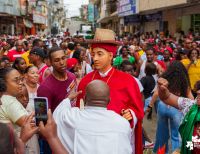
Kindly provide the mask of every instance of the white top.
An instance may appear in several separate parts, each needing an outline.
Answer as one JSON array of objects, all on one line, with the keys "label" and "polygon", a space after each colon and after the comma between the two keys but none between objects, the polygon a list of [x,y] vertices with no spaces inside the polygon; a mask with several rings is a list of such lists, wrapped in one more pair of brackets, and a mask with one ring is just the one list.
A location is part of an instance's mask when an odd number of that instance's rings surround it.
[{"label": "white top", "polygon": [[64,99],[58,106],[54,111],[53,116],[57,124],[58,135],[64,147],[68,150],[70,154],[132,154],[131,143],[131,129],[128,121],[123,118],[119,115],[112,111],[105,109],[107,108],[95,107],[85,107],[84,111],[76,107],[71,108],[70,101],[69,99]]},{"label": "white top", "polygon": [[104,73],[100,72],[99,73],[101,77],[106,77],[108,74],[112,69],[112,66],[109,70]]},{"label": "white top", "polygon": [[21,117],[28,115],[28,113],[22,105],[16,98],[17,97],[15,97],[8,95],[3,95],[1,98],[2,105],[0,105],[0,122],[3,123],[11,123],[13,124],[15,133],[19,136],[20,134],[21,129],[20,128],[16,123]]},{"label": "white top", "polygon": [[23,116],[27,115],[28,114],[26,110],[22,105],[16,98],[17,97],[15,97],[8,95],[3,95],[1,98],[2,105],[0,105],[0,122],[6,123],[10,122],[14,124],[17,121]]},{"label": "white top", "polygon": [[[144,77],[146,76],[145,69],[147,61],[143,61],[142,66],[141,64],[140,71],[138,79],[139,77],[139,81],[140,80]],[[155,75],[153,75],[154,78],[157,82],[158,77],[156,73]],[[158,62],[154,61],[154,63],[156,66],[159,65]]]},{"label": "white top", "polygon": [[138,85],[140,92],[143,92],[144,89],[139,79],[135,77],[134,78],[136,81]]},{"label": "white top", "polygon": [[188,99],[190,98],[179,97],[178,100],[178,106],[181,111],[183,114],[185,116],[192,106],[192,105],[196,104],[196,100]]}]

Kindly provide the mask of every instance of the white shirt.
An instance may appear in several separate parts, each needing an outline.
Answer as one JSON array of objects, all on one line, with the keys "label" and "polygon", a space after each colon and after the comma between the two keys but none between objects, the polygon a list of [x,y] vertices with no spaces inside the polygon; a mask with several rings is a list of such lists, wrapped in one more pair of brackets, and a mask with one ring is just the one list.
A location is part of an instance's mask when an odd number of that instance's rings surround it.
[{"label": "white shirt", "polygon": [[138,85],[140,92],[143,92],[144,89],[139,79],[135,77],[134,78]]},{"label": "white shirt", "polygon": [[198,100],[193,100],[188,98],[180,97],[178,99],[178,106],[180,111],[181,109],[181,113],[182,112],[184,116],[188,113],[186,112],[189,112],[190,108],[195,104],[196,104],[196,101]]},{"label": "white shirt", "polygon": [[109,70],[104,73],[100,72],[99,73],[101,77],[106,77],[108,74],[112,69],[112,66]]},{"label": "white shirt", "polygon": [[65,98],[58,106],[54,111],[53,116],[57,124],[58,136],[66,149],[68,150],[70,154],[132,154],[131,143],[131,129],[128,121],[123,118],[119,115],[112,111],[105,109],[107,108],[95,107],[85,107],[84,111],[76,107],[71,108],[70,100]]}]

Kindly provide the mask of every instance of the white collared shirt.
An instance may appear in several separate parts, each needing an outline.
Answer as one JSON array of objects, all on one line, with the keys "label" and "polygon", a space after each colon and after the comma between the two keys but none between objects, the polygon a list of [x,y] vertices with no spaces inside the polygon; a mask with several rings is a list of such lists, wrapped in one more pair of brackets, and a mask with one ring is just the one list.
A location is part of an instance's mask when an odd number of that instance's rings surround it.
[{"label": "white collared shirt", "polygon": [[99,71],[100,76],[102,77],[106,77],[108,74],[112,69],[112,66],[109,70],[104,73],[103,73]]},{"label": "white collared shirt", "polygon": [[57,128],[58,136],[64,146],[69,152],[71,154],[132,154],[131,141],[131,129],[128,121],[119,115],[112,111],[105,108],[99,107],[85,107],[85,109],[81,110],[79,108],[75,107],[72,108],[69,99],[64,99],[58,106],[55,110],[53,114],[54,119],[57,124]]}]

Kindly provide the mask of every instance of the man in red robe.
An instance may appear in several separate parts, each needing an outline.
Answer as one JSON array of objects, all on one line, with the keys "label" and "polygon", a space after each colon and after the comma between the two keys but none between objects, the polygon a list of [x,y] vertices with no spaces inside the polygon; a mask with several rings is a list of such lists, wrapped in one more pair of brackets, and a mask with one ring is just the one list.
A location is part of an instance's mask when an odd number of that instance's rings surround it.
[{"label": "man in red robe", "polygon": [[135,136],[135,150],[133,150],[133,153],[138,154],[142,154],[142,120],[144,115],[142,98],[140,93],[139,88],[134,78],[130,75],[120,71],[112,67],[111,63],[114,56],[117,50],[117,43],[115,40],[115,35],[113,31],[105,29],[97,29],[96,31],[94,40],[90,41],[92,45],[92,50],[91,55],[93,59],[94,63],[95,70],[84,77],[81,81],[78,87],[78,91],[82,90],[82,93],[78,96],[77,101],[77,106],[81,107],[80,106],[80,99],[85,97],[85,89],[88,83],[93,80],[98,79],[103,81],[107,83],[110,88],[110,102],[107,108],[108,110],[112,110],[121,115],[125,118],[130,121],[130,125],[134,128]]}]

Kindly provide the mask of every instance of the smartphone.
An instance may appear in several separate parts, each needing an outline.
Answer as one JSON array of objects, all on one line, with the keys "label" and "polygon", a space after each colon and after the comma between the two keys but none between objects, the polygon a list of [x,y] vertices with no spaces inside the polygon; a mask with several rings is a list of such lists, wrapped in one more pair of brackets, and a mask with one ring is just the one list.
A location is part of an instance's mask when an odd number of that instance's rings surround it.
[{"label": "smartphone", "polygon": [[35,115],[36,125],[39,126],[40,121],[43,121],[44,124],[46,124],[47,120],[48,102],[48,99],[45,97],[37,97],[33,99],[35,100],[34,101]]}]

